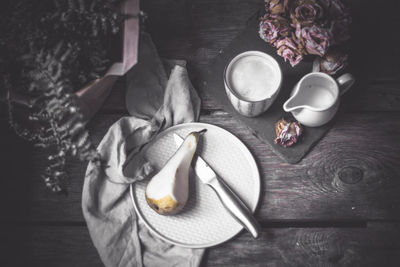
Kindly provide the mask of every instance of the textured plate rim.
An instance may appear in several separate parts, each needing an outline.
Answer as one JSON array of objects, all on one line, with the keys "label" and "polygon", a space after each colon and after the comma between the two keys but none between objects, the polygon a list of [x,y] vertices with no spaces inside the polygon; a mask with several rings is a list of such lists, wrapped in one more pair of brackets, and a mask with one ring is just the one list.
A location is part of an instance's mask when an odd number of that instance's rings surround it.
[{"label": "textured plate rim", "polygon": [[[200,126],[212,128],[222,131],[236,139],[236,146],[239,146],[240,150],[244,151],[247,155],[246,156],[250,161],[250,165],[254,165],[252,168],[256,175],[255,180],[257,189],[256,196],[256,201],[254,206],[251,210],[253,214],[257,208],[259,201],[261,190],[260,174],[258,168],[257,164],[253,156],[250,151],[247,147],[240,139],[230,132],[218,126],[212,124],[196,122],[186,123],[176,125],[169,128],[164,131],[155,139],[150,142],[152,143],[178,128],[195,126]],[[179,246],[189,248],[203,248],[212,247],[223,243],[230,240],[239,234],[244,228],[242,225],[237,232],[227,239],[221,240],[211,243],[197,245],[193,245],[179,242],[171,239],[161,234],[155,229],[152,226],[144,217],[141,212],[135,200],[133,193],[133,188],[134,184],[130,184],[130,196],[136,213],[148,229],[154,234],[161,239],[169,243]]]}]

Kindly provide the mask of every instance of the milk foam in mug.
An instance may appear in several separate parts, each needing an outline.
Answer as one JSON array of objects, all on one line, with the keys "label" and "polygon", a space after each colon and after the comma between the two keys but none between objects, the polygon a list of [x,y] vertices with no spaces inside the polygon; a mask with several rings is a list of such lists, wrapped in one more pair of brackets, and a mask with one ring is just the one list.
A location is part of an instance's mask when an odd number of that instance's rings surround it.
[{"label": "milk foam in mug", "polygon": [[245,116],[252,117],[259,115],[268,109],[276,98],[280,90],[282,78],[282,74],[278,63],[270,56],[264,53],[257,51],[247,51],[236,56],[229,64],[225,70],[224,75],[224,82],[227,95],[235,109],[241,114]]}]

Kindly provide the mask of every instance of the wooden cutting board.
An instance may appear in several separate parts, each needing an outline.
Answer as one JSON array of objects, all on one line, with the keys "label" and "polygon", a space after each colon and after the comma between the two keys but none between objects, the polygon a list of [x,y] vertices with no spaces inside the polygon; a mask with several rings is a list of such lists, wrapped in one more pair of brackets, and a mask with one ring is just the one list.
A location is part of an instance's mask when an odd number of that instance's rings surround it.
[{"label": "wooden cutting board", "polygon": [[[276,137],[275,128],[275,124],[280,118],[293,119],[292,114],[284,112],[282,105],[288,98],[294,86],[300,79],[304,75],[311,71],[312,67],[312,60],[304,60],[293,68],[288,62],[284,62],[283,58],[277,55],[276,49],[261,39],[258,33],[258,15],[249,21],[246,29],[241,32],[221,54],[217,56],[202,78],[201,89],[207,93],[212,97],[228,112],[251,130],[253,134],[266,144],[278,155],[284,160],[293,164],[299,162],[326,133],[332,127],[333,121],[323,126],[314,128],[308,127],[304,127],[304,132],[299,142],[291,147],[285,148],[273,142]],[[238,54],[250,50],[260,51],[268,54],[275,58],[281,67],[283,78],[281,91],[274,103],[266,112],[257,117],[251,118],[245,117],[236,112],[227,97],[224,89],[223,76],[224,69],[233,58]]]}]

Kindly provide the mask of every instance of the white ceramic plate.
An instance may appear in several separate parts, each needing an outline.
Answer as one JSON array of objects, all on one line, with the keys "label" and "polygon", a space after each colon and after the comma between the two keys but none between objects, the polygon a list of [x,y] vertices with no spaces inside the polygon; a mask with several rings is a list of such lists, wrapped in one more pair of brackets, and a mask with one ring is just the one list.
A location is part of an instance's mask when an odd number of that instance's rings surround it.
[{"label": "white ceramic plate", "polygon": [[[190,190],[189,201],[182,211],[176,215],[170,216],[159,215],[148,206],[145,197],[145,190],[148,180],[138,182],[131,186],[131,196],[135,210],[146,226],[156,235],[166,241],[179,246],[195,248],[201,248],[213,246],[224,242],[230,239],[240,232],[243,228],[225,209],[214,191],[207,185],[203,184],[191,168],[190,179]],[[213,125],[202,123],[188,123],[171,127],[159,135],[147,148],[145,152],[146,158],[159,170],[177,149],[173,136],[173,132],[185,138],[188,133],[206,128],[207,132],[201,137],[197,153],[203,157],[214,170],[231,188],[254,213],[260,194],[260,179],[256,162],[247,148],[239,139],[224,129]]]}]

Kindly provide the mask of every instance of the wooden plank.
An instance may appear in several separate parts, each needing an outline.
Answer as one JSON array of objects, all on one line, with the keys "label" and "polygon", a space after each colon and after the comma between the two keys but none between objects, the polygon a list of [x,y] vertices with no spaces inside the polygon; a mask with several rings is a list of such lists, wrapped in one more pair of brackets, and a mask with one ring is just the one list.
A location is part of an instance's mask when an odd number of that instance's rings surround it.
[{"label": "wooden plank", "polygon": [[400,247],[398,225],[375,224],[364,228],[345,228],[341,229],[335,228],[298,228],[264,229],[261,237],[257,240],[252,239],[248,234],[244,234],[233,241],[216,248],[210,249],[205,260],[205,266],[299,266],[398,266]]},{"label": "wooden plank", "polygon": [[[400,82],[379,80],[368,84],[364,84],[349,91],[343,98],[344,109],[348,112],[354,112],[389,111],[396,112],[400,111]],[[123,77],[115,84],[109,96],[106,100],[99,113],[102,114],[114,114],[118,113],[123,114],[127,114],[127,110],[125,106],[125,92],[130,89],[125,87],[125,78]],[[201,107],[203,113],[222,109],[222,106],[208,94],[198,89],[198,93],[201,99]],[[207,66],[193,63],[196,65],[189,66],[188,70],[193,84],[197,88],[201,88],[200,84],[204,82],[201,78],[203,73],[207,68]]]},{"label": "wooden plank", "polygon": [[395,81],[376,81],[362,88],[356,88],[356,90],[350,90],[348,95],[344,97],[343,102],[345,105],[347,111],[356,112],[365,111],[369,112],[382,111],[400,111],[400,80],[398,83]]},{"label": "wooden plank", "polygon": [[0,248],[2,252],[0,254],[0,266],[55,266],[59,267],[64,266],[104,266],[101,261],[96,250],[93,245],[86,227],[82,226],[59,227],[55,226],[36,226],[32,227],[16,226],[8,226],[6,232],[4,228],[0,231]]},{"label": "wooden plank", "polygon": [[[259,239],[255,240],[248,233],[242,233],[230,241],[219,246],[208,249],[203,260],[202,266],[316,266],[396,266],[400,260],[400,242],[399,225],[376,223],[364,228],[264,228]],[[86,226],[43,226],[23,227],[9,227],[7,232],[1,230],[0,237],[0,265],[5,266],[86,266],[102,266],[98,254],[92,244]]]},{"label": "wooden plank", "polygon": [[[397,138],[400,134],[400,113],[353,113],[341,115],[334,127],[303,161],[295,165],[284,163],[266,145],[262,143],[245,128],[227,114],[220,111],[215,111],[202,115],[201,121],[218,125],[232,132],[246,144],[255,157],[261,174],[262,192],[259,206],[256,215],[260,221],[293,220],[301,221],[320,220],[363,220],[380,219],[385,220],[400,219],[400,179],[400,143]],[[21,190],[25,192],[26,204],[25,220],[42,221],[83,221],[80,204],[82,186],[86,163],[70,162],[71,183],[69,197],[58,196],[47,191],[37,173],[43,161],[41,154],[35,154],[31,161],[36,170],[28,176],[19,178]],[[97,145],[111,124],[122,115],[99,115],[91,122],[92,136]],[[7,201],[21,201],[17,191],[11,191]],[[23,182],[32,179],[32,186]],[[8,220],[16,218],[13,214]]]},{"label": "wooden plank", "polygon": [[148,20],[145,26],[153,38],[156,45],[159,49],[160,55],[170,58],[206,60],[216,55],[218,51],[227,45],[245,25],[247,19],[263,5],[263,2],[259,0],[243,1],[239,0],[226,0],[218,1],[200,0],[192,1],[184,0],[172,1],[172,0],[160,2],[153,0],[142,2],[142,7],[148,14]]}]

